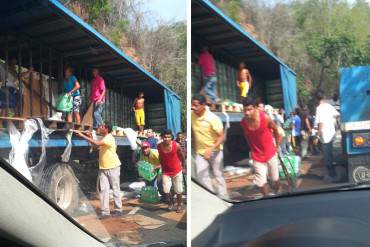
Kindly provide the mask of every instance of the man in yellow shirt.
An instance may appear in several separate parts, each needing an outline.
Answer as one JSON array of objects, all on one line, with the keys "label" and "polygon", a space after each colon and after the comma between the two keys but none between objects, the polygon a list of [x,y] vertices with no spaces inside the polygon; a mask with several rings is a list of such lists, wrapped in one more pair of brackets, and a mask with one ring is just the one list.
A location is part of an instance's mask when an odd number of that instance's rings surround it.
[{"label": "man in yellow shirt", "polygon": [[[145,141],[141,144],[141,148],[138,153],[136,162],[134,163],[141,161],[145,161],[151,164],[158,174],[158,171],[161,167],[159,159],[159,155],[158,150],[150,148],[150,143],[146,141]],[[149,186],[153,186],[159,189],[158,187],[158,183],[161,177],[157,175],[155,179],[154,180],[150,182],[146,181],[146,185]]]},{"label": "man in yellow shirt", "polygon": [[[195,160],[195,170],[198,181],[207,188],[220,196],[220,197],[227,198],[227,193],[226,184],[223,175],[223,149],[222,144],[224,141],[224,136],[223,125],[220,119],[213,113],[206,108],[206,100],[204,96],[200,95],[192,98],[192,106],[191,125],[196,155]],[[212,182],[210,174],[211,169],[215,179],[215,183]]]},{"label": "man in yellow shirt", "polygon": [[120,187],[120,169],[121,163],[118,156],[116,152],[116,148],[117,148],[115,140],[111,133],[112,131],[112,125],[107,122],[100,126],[99,127],[99,131],[104,137],[100,140],[95,140],[84,134],[80,132],[76,132],[79,136],[85,139],[92,144],[99,147],[99,173],[100,195],[101,213],[100,218],[102,219],[110,217],[109,202],[109,193],[110,187],[112,187],[114,200],[114,205],[115,209],[113,213],[112,212],[112,217],[119,217],[123,215],[122,210],[122,201]]}]

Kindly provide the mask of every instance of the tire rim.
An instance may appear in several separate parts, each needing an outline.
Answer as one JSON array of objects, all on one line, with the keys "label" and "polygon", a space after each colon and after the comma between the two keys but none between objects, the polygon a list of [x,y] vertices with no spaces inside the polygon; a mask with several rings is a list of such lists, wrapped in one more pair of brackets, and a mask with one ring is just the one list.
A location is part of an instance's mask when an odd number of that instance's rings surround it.
[{"label": "tire rim", "polygon": [[55,197],[57,205],[62,209],[65,210],[70,206],[72,202],[73,192],[72,186],[72,182],[68,176],[64,175],[58,180],[55,193]]}]

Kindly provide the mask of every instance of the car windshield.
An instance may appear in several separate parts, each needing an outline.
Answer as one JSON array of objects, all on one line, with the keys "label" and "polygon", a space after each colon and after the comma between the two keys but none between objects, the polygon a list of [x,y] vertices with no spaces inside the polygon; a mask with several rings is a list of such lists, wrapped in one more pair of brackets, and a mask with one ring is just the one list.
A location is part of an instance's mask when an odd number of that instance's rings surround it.
[{"label": "car windshield", "polygon": [[[369,78],[369,58],[358,62],[349,57],[344,60],[338,58],[344,54],[331,38],[342,40],[341,30],[369,26],[370,19],[353,19],[359,14],[370,15],[370,4],[365,1],[264,1],[192,1],[192,32],[197,34],[192,38],[192,95],[192,179],[209,191],[228,201],[237,202],[292,195],[300,195],[314,191],[331,190],[370,182],[370,115],[367,107]],[[354,43],[343,44],[343,49],[354,49]],[[366,30],[366,35],[357,31],[355,37],[364,37],[370,33]],[[370,49],[364,49],[365,54],[370,54]],[[330,62],[336,60],[336,65]]]}]

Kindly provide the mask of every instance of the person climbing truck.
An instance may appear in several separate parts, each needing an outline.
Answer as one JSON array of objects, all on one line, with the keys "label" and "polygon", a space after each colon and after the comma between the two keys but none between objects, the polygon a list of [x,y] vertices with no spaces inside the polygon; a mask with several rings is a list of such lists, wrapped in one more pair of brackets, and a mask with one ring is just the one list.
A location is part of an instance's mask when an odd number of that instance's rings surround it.
[{"label": "person climbing truck", "polygon": [[181,214],[182,210],[182,203],[183,183],[182,166],[186,165],[185,164],[185,159],[182,152],[180,145],[173,140],[173,136],[171,130],[164,130],[161,136],[163,140],[158,146],[159,158],[162,170],[163,189],[168,207],[171,212],[174,208],[173,197],[171,193],[172,182],[173,184],[176,195],[177,201],[177,205],[176,212]]},{"label": "person climbing truck", "polygon": [[74,71],[73,68],[68,66],[69,67],[66,67],[64,75],[65,75],[65,80],[64,78],[63,84],[65,91],[68,96],[69,97],[73,97],[73,107],[72,112],[68,113],[67,116],[67,122],[72,122],[73,118],[72,114],[74,114],[76,122],[78,125],[81,121],[80,112],[79,114],[80,108],[80,106],[82,102],[80,92],[80,85],[77,79],[73,74]]},{"label": "person climbing truck", "polygon": [[135,113],[135,117],[137,126],[139,130],[139,134],[143,135],[144,134],[145,118],[144,103],[145,101],[143,92],[139,92],[137,97],[135,99],[133,105],[133,110]]},{"label": "person climbing truck", "polygon": [[120,175],[121,163],[118,156],[116,152],[117,147],[115,139],[111,133],[112,131],[112,124],[106,121],[103,125],[99,126],[99,133],[104,137],[100,140],[96,140],[79,131],[74,131],[79,136],[85,139],[92,144],[99,147],[99,174],[100,196],[101,211],[100,218],[102,219],[110,217],[109,200],[109,191],[111,187],[113,191],[114,202],[114,206],[115,210],[112,214],[112,217],[119,217],[123,215],[122,210],[122,198],[120,188]]},{"label": "person climbing truck", "polygon": [[246,67],[244,62],[241,62],[239,65],[239,71],[237,77],[238,78],[237,83],[238,88],[239,86],[240,91],[240,95],[242,99],[246,98],[250,89],[251,89],[252,83],[252,77],[249,71]]}]

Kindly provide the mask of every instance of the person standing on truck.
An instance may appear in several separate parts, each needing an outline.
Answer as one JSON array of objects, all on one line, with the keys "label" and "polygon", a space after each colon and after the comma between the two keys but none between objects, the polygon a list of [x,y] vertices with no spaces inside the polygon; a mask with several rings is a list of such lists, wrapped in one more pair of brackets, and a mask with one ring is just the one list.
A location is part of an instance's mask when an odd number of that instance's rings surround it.
[{"label": "person standing on truck", "polygon": [[[191,116],[191,126],[196,156],[195,157],[195,171],[197,179],[202,185],[222,198],[228,198],[225,180],[223,174],[223,150],[224,134],[223,125],[220,119],[213,113],[207,109],[205,96],[199,95],[192,98],[191,107],[192,111]],[[211,178],[211,170],[215,179],[214,184]]]},{"label": "person standing on truck", "polygon": [[102,114],[105,100],[105,96],[106,92],[105,83],[104,79],[100,76],[98,68],[93,68],[92,70],[92,74],[93,78],[91,82],[91,88],[90,99],[93,104],[93,127],[96,128],[104,123],[102,118]]},{"label": "person standing on truck", "polygon": [[135,113],[135,117],[137,126],[139,130],[139,135],[143,135],[144,133],[145,119],[144,102],[145,104],[144,94],[143,92],[139,92],[137,97],[135,99],[133,105],[133,110]]},{"label": "person standing on truck", "polygon": [[217,80],[215,63],[214,59],[207,46],[204,46],[198,60],[198,64],[202,70],[202,74],[204,83],[204,87],[203,87],[205,95],[211,99],[212,103],[213,104],[218,103],[220,100],[217,95],[216,84]]},{"label": "person standing on truck", "polygon": [[336,174],[335,170],[333,166],[333,142],[335,138],[336,132],[335,126],[336,122],[336,118],[339,116],[339,112],[331,105],[325,101],[325,96],[323,91],[319,90],[316,94],[316,98],[319,104],[316,110],[316,121],[318,125],[318,134],[320,141],[322,145],[322,151],[325,165],[328,171],[328,176],[325,176],[323,179],[329,182],[334,182],[336,179]]},{"label": "person standing on truck", "polygon": [[64,74],[65,78],[63,82],[64,89],[68,97],[73,97],[73,107],[72,112],[68,113],[67,116],[67,121],[72,123],[73,119],[72,113],[73,114],[74,114],[76,122],[78,125],[81,121],[80,115],[79,110],[80,112],[80,106],[82,102],[80,94],[80,85],[77,79],[73,74],[74,71],[73,68],[68,66],[65,70]]},{"label": "person standing on truck", "polygon": [[244,113],[244,117],[241,121],[241,125],[243,129],[245,137],[249,145],[251,153],[251,160],[252,158],[255,172],[254,179],[254,183],[259,187],[261,192],[264,196],[268,195],[268,188],[267,179],[270,178],[274,183],[274,189],[277,194],[280,190],[279,171],[278,167],[279,161],[276,148],[280,143],[282,139],[280,135],[277,127],[271,118],[266,115],[265,113],[258,110],[256,100],[252,97],[248,97],[243,101]]},{"label": "person standing on truck", "polygon": [[[19,98],[20,90],[20,83],[18,78],[17,65],[17,60],[15,57],[11,57],[8,62],[8,64],[0,63],[0,116],[9,116],[9,112],[5,112],[7,107],[13,113],[18,112],[17,108],[19,103]],[[31,66],[28,71],[19,73],[21,80],[33,73],[34,71]],[[9,102],[6,102],[6,93],[8,96]],[[22,114],[18,113],[19,117]]]},{"label": "person standing on truck", "polygon": [[244,62],[241,62],[239,65],[239,71],[237,77],[238,79],[236,83],[240,90],[240,95],[242,99],[242,100],[247,97],[248,93],[252,86],[252,77],[249,71],[246,67]]},{"label": "person standing on truck", "polygon": [[182,212],[182,201],[183,185],[183,181],[182,166],[186,165],[184,156],[179,145],[173,140],[172,131],[167,129],[163,131],[161,136],[163,140],[158,146],[159,158],[161,166],[162,172],[162,176],[163,190],[169,210],[173,210],[174,206],[173,197],[171,193],[172,182],[173,184],[176,195],[177,201],[177,205],[176,212],[178,213]]},{"label": "person standing on truck", "polygon": [[99,133],[104,137],[100,140],[95,140],[79,131],[75,131],[77,135],[85,139],[92,144],[99,147],[99,175],[100,195],[100,199],[101,211],[100,218],[102,219],[110,217],[109,200],[109,193],[111,187],[113,191],[114,203],[114,212],[112,213],[112,217],[119,217],[123,215],[122,210],[122,201],[120,187],[120,177],[121,163],[118,156],[116,152],[117,147],[115,139],[111,133],[112,131],[112,124],[106,121],[103,125],[99,126]]}]

